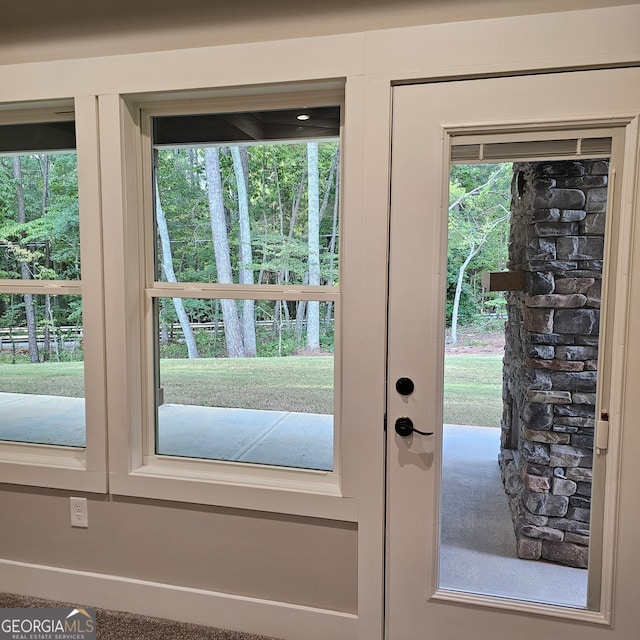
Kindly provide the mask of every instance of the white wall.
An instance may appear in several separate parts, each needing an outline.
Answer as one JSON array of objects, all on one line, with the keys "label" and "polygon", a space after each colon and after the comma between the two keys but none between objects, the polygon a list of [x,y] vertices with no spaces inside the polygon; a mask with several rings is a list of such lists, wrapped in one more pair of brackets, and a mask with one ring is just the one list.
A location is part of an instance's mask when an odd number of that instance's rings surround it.
[{"label": "white wall", "polygon": [[594,8],[630,4],[629,0],[538,0],[534,2],[520,2],[512,0],[340,0],[268,0],[247,0],[232,2],[221,0],[136,0],[109,0],[94,2],[32,0],[28,2],[4,3],[0,25],[0,64],[43,60],[98,56],[312,36],[349,33],[380,29]]}]

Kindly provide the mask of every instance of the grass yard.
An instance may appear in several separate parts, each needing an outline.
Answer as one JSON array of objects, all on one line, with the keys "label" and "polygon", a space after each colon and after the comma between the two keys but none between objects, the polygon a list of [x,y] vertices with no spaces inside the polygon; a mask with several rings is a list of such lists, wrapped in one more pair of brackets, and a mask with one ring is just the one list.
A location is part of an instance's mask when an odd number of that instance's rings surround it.
[{"label": "grass yard", "polygon": [[161,381],[165,391],[165,403],[192,404],[203,406],[232,407],[294,411],[327,414],[333,414],[333,356],[294,356],[288,357],[233,359],[222,358],[208,359],[161,359]]},{"label": "grass yard", "polygon": [[[282,358],[228,359],[221,358],[189,360],[185,359],[161,359],[161,378],[167,403],[296,411],[329,414],[333,412],[333,356],[293,356]],[[498,355],[447,355],[445,359],[445,396],[444,419],[446,423],[499,427],[502,410],[501,394],[502,374],[502,357]],[[6,392],[83,397],[83,362],[66,363],[20,364],[0,364],[0,392]]]},{"label": "grass yard", "polygon": [[30,364],[26,363],[14,364],[0,363],[0,392],[35,394],[74,397],[84,397],[84,362],[68,362],[66,363],[50,363]]},{"label": "grass yard", "polygon": [[485,355],[468,355],[447,355],[445,358],[444,423],[452,424],[499,427],[502,415],[502,355],[489,354]]}]

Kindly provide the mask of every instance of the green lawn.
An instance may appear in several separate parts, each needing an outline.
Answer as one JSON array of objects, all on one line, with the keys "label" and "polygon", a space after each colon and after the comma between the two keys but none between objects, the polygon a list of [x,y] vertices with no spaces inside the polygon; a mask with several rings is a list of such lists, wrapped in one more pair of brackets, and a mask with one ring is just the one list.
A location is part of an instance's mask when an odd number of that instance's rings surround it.
[{"label": "green lawn", "polygon": [[328,414],[333,413],[333,356],[293,356],[280,358],[229,359],[225,358],[189,360],[185,359],[165,359],[161,361],[161,379],[165,392],[165,402],[181,404],[197,404],[203,406],[234,407],[296,411]]},{"label": "green lawn", "polygon": [[502,355],[468,355],[447,355],[445,360],[444,423],[455,424],[499,427],[502,414]]},{"label": "green lawn", "polygon": [[83,375],[84,367],[83,362],[67,362],[69,363],[12,364],[0,363],[0,392],[6,392],[76,397],[84,397],[84,379]]},{"label": "green lawn", "polygon": [[[296,356],[283,358],[230,359],[223,358],[189,360],[183,359],[162,359],[161,364],[161,377],[167,403],[194,404],[205,406],[235,407],[333,413],[333,358],[329,356]],[[445,396],[444,419],[446,423],[499,427],[502,409],[501,397],[502,357],[497,355],[448,355],[445,360]],[[20,393],[60,395],[83,397],[83,363],[69,363],[19,364],[0,364],[0,391]]]}]

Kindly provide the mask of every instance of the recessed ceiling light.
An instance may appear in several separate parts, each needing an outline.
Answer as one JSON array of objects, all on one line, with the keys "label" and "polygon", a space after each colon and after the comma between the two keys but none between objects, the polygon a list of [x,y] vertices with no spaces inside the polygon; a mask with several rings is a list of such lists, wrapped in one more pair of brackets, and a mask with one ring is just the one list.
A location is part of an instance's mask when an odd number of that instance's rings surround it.
[{"label": "recessed ceiling light", "polygon": [[297,117],[298,120],[303,121],[310,119],[310,115],[305,113],[301,114],[300,113]]}]

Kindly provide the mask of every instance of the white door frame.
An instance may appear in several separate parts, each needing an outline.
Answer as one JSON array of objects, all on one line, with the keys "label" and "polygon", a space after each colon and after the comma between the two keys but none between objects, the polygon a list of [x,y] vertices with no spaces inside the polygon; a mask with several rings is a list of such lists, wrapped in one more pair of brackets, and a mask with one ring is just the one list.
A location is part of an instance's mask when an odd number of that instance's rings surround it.
[{"label": "white door frame", "polygon": [[[447,210],[448,198],[444,172],[448,162],[447,137],[453,132],[497,129],[500,122],[510,122],[507,131],[560,126],[564,123],[625,125],[626,147],[622,200],[628,203],[635,172],[634,159],[637,153],[637,112],[640,108],[640,93],[626,90],[625,73],[637,80],[638,72],[612,71],[571,74],[570,83],[604,79],[604,100],[596,99],[586,107],[568,104],[555,107],[544,106],[543,87],[560,90],[568,75],[487,80],[441,84],[414,109],[410,104],[423,87],[401,87],[394,92],[394,110],[400,125],[394,130],[392,178],[388,401],[388,486],[387,639],[413,637],[422,629],[438,634],[448,632],[469,634],[481,624],[491,638],[508,637],[523,625],[519,618],[525,612],[540,615],[526,623],[532,637],[567,623],[553,622],[554,616],[610,625],[610,600],[613,553],[605,557],[603,599],[597,611],[562,610],[529,603],[515,607],[515,603],[493,602],[490,609],[476,609],[477,605],[490,604],[481,596],[439,592],[435,584],[437,566],[438,474],[441,391],[442,385],[441,355],[444,334],[441,272],[446,266],[446,224],[441,224]],[[626,277],[630,264],[631,206],[622,206],[623,237],[618,248],[617,264],[611,266],[619,275],[618,293],[613,310],[615,345],[625,345],[631,338],[625,319],[627,314]],[[612,383],[617,400],[613,405],[619,431],[611,440],[607,468],[609,490],[615,490],[620,432],[626,416],[622,410],[624,373],[629,364],[622,353],[613,353]],[[393,432],[393,422],[401,415],[411,415],[418,428],[437,432],[433,438],[402,439]],[[504,96],[505,79],[518,96],[527,96],[527,105],[517,105],[521,112],[502,109],[495,113],[491,107],[491,94]],[[403,374],[416,379],[416,391],[408,398],[399,397],[392,384]],[[607,506],[607,522],[612,522],[617,498],[610,494]],[[619,546],[619,555],[628,564],[633,554],[633,546]],[[475,89],[469,110],[459,109],[469,88]],[[590,638],[600,638],[604,629],[593,626],[584,632]],[[624,465],[620,468],[626,481],[632,480],[635,470]],[[420,283],[411,277],[418,263],[415,256],[420,256]],[[619,120],[599,114],[620,113],[626,108],[628,113]],[[613,547],[614,532],[608,529],[607,550]],[[517,613],[500,616],[499,610],[511,608]],[[625,448],[632,446],[633,436],[626,434]],[[622,538],[631,532],[621,527]],[[420,340],[428,345],[424,350],[419,347]],[[419,577],[415,567],[425,570]]]}]

